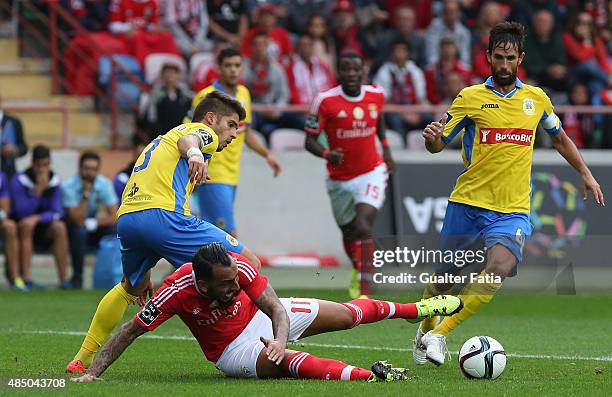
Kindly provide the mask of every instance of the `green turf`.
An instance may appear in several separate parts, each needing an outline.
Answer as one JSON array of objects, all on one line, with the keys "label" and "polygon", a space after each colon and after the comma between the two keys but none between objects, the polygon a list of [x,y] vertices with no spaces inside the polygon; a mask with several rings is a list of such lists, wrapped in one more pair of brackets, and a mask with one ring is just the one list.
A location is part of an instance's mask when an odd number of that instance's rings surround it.
[{"label": "green turf", "polygon": [[[409,352],[380,350],[386,348],[407,349],[417,327],[400,320],[392,320],[381,323],[361,326],[353,330],[304,339],[304,343],[366,346],[372,349],[356,349],[337,347],[303,346],[304,350],[319,356],[336,358],[351,364],[366,367],[376,360],[385,359],[397,365],[408,366],[414,375],[414,379],[406,383],[380,384],[288,380],[260,381],[228,379],[220,374],[211,363],[206,362],[195,340],[138,339],[103,376],[106,382],[91,384],[73,384],[61,391],[47,390],[50,395],[175,395],[222,396],[245,395],[269,396],[308,395],[361,395],[383,396],[427,395],[431,396],[532,395],[604,396],[612,392],[612,361],[566,359],[544,359],[509,357],[505,373],[496,381],[469,381],[461,374],[454,356],[452,361],[438,369],[430,365],[416,367]],[[591,357],[612,355],[612,295],[555,296],[551,295],[505,295],[501,294],[480,313],[453,333],[449,341],[450,351],[457,351],[461,343],[469,337],[483,334],[493,336],[502,343],[508,353]],[[66,377],[63,369],[81,343],[82,336],[29,333],[33,331],[85,331],[102,291],[72,292],[53,291],[22,294],[3,291],[0,295],[3,311],[3,320],[0,324],[0,378],[4,384],[9,377]],[[278,291],[280,296],[306,296],[342,301],[345,297],[344,292],[326,291]],[[155,335],[188,335],[186,328],[174,318],[156,331]],[[406,301],[416,297],[387,295],[382,298]],[[0,385],[0,395],[11,395],[16,393]]]}]

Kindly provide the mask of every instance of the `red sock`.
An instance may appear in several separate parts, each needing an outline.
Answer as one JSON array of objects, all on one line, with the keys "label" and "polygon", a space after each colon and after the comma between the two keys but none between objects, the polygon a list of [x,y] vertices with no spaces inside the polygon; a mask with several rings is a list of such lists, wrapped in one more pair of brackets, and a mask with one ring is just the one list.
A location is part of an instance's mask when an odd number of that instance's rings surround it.
[{"label": "red sock", "polygon": [[304,352],[296,352],[287,359],[283,361],[283,365],[286,371],[294,378],[329,380],[368,380],[372,374],[371,371],[361,368],[351,366],[339,361],[331,359],[324,359],[316,357]]},{"label": "red sock", "polygon": [[353,327],[362,324],[371,323],[390,318],[416,319],[418,315],[417,306],[413,303],[406,304],[369,299],[357,299],[342,304],[348,308],[353,313]]}]

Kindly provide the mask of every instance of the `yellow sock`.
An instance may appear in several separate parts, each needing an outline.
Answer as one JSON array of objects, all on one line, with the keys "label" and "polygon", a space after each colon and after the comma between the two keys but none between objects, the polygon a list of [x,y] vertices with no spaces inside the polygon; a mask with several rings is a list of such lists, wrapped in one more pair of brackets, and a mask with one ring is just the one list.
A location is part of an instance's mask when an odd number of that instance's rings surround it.
[{"label": "yellow sock", "polygon": [[120,283],[114,287],[103,297],[98,306],[91,323],[90,327],[79,351],[75,357],[75,359],[82,361],[85,367],[89,367],[96,353],[100,347],[106,340],[116,326],[122,319],[129,304],[135,303],[138,297],[129,294]]},{"label": "yellow sock", "polygon": [[[423,333],[425,333],[433,329],[436,325],[438,321],[438,316],[434,316],[430,318],[423,319],[420,324],[420,328]],[[424,289],[422,299],[427,299],[432,297],[436,295],[437,293],[433,284],[429,282]]]},{"label": "yellow sock", "polygon": [[[453,330],[461,323],[469,318],[473,315],[485,305],[491,301],[494,295],[501,287],[503,283],[498,283],[480,282],[476,281],[468,284],[460,291],[459,298],[463,300],[464,306],[461,311],[451,316],[444,318],[442,322],[435,327],[432,332],[447,336]],[[485,271],[480,273],[479,278],[486,275]]]}]

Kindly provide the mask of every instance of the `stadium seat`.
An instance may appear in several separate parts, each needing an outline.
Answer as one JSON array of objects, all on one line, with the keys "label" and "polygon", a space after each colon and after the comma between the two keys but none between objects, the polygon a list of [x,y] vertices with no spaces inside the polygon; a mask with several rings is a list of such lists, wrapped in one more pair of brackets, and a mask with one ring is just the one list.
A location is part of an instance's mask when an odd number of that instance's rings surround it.
[{"label": "stadium seat", "polygon": [[412,130],[407,132],[406,137],[406,148],[413,150],[425,150],[424,141],[422,135],[422,130]]},{"label": "stadium seat", "polygon": [[196,71],[201,64],[205,63],[209,64],[214,63],[214,55],[209,52],[199,52],[201,53],[196,53],[192,55],[189,61],[189,78],[192,82]]},{"label": "stadium seat", "polygon": [[[121,70],[116,70],[116,92],[115,96],[119,107],[123,110],[130,110],[137,106],[141,92],[140,87],[127,77],[125,73]],[[100,58],[98,69],[98,82],[110,98],[111,95],[111,88],[112,64],[109,57],[104,56]],[[142,80],[142,71],[138,62],[134,57],[127,55],[113,55],[113,59],[130,73]]]},{"label": "stadium seat", "polygon": [[187,68],[185,61],[179,56],[174,54],[160,53],[156,53],[146,56],[144,64],[145,80],[148,84],[152,84],[158,80],[161,73],[161,70],[164,64],[169,63],[173,63],[177,65],[184,79]]},{"label": "stadium seat", "polygon": [[302,150],[304,149],[305,135],[303,131],[295,129],[284,128],[280,128],[273,131],[270,136],[270,148],[274,151],[281,151]]}]

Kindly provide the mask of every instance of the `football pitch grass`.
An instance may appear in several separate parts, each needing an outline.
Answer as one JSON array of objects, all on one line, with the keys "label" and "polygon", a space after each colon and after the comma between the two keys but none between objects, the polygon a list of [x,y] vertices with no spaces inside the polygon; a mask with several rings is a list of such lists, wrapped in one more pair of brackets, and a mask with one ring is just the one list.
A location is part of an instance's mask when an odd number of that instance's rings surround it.
[{"label": "football pitch grass", "polygon": [[[333,395],[354,396],[398,396],[415,395],[442,396],[525,395],[602,396],[612,394],[612,295],[599,294],[574,296],[510,294],[500,294],[481,312],[457,329],[449,339],[449,348],[453,354],[452,360],[437,369],[434,365],[415,366],[409,349],[417,326],[401,320],[392,320],[360,326],[352,330],[311,337],[303,340],[303,345],[289,346],[319,356],[339,359],[350,364],[367,368],[376,360],[387,360],[395,365],[408,367],[413,375],[410,381],[397,383],[327,382],[312,380],[238,380],[225,377],[204,359],[198,345],[184,325],[175,317],[153,332],[138,339],[102,376],[105,381],[91,384],[70,384],[64,389],[26,389],[19,391],[6,387],[9,378],[69,378],[64,372],[65,366],[79,347],[99,298],[105,293],[101,290],[87,291],[43,291],[24,294],[7,291],[0,291],[4,319],[0,325],[0,368],[0,395],[31,394],[106,396],[155,395],[233,396],[240,395],[269,396]],[[456,353],[464,341],[473,335],[488,335],[500,340],[508,355],[507,367],[501,377],[494,381],[470,380],[464,378],[458,367]],[[279,296],[297,296],[346,301],[346,291],[278,290]],[[416,295],[379,295],[378,298],[404,302],[414,300]],[[137,310],[131,306],[125,320]]]}]

